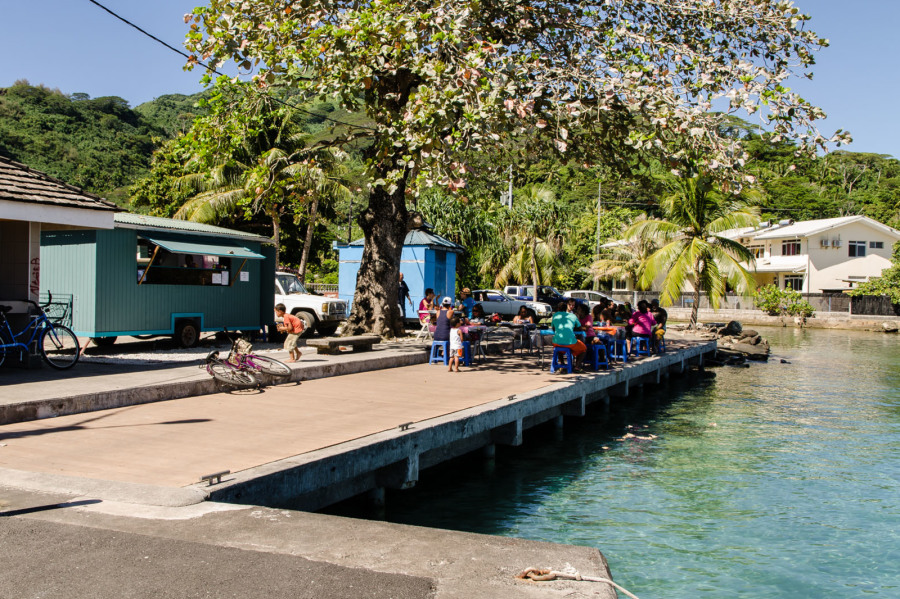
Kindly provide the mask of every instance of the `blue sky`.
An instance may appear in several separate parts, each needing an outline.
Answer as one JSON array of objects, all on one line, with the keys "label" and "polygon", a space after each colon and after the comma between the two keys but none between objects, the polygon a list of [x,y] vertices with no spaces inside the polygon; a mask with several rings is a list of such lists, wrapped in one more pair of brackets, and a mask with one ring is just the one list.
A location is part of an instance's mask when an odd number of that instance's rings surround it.
[{"label": "blue sky", "polygon": [[[93,97],[113,95],[125,98],[133,106],[167,93],[192,93],[200,90],[200,71],[183,72],[184,59],[150,40],[85,0],[0,0],[0,37],[7,52],[0,73],[0,88],[21,79],[59,89],[65,93],[84,92]],[[794,81],[794,86],[804,97],[825,109],[830,117],[819,126],[827,136],[840,127],[852,132],[855,142],[845,149],[900,156],[900,121],[895,114],[900,88],[900,73],[896,65],[896,30],[900,22],[900,2],[893,0],[796,0],[796,7],[813,16],[812,29],[831,40],[831,46],[818,54],[814,81]],[[186,31],[183,17],[199,0],[101,0],[106,6],[179,49]]]}]

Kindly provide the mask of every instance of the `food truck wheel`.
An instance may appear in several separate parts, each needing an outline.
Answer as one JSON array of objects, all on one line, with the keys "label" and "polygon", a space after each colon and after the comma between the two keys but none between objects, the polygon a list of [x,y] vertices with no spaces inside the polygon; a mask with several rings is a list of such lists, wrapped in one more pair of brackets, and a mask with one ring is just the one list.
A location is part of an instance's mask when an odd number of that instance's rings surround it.
[{"label": "food truck wheel", "polygon": [[316,327],[316,321],[314,316],[308,312],[302,311],[298,311],[293,314],[302,321],[304,325],[304,330],[301,336],[305,337],[310,336]]},{"label": "food truck wheel", "polygon": [[199,331],[195,323],[191,321],[182,321],[176,326],[174,338],[176,342],[182,346],[180,347],[189,348],[195,346],[199,339]]}]

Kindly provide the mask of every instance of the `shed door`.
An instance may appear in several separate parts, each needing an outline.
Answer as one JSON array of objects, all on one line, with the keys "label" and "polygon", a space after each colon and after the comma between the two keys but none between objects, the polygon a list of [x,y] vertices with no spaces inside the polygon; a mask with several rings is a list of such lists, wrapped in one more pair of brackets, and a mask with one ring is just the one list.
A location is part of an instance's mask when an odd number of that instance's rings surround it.
[{"label": "shed door", "polygon": [[436,287],[435,292],[446,296],[452,296],[456,290],[453,289],[447,289],[447,282],[446,251],[435,251],[435,283]]}]

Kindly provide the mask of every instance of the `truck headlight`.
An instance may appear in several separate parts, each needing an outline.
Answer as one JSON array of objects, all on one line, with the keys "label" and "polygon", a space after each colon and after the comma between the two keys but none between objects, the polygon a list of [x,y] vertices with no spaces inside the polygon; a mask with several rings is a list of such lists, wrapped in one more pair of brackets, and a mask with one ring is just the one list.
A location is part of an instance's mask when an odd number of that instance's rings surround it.
[{"label": "truck headlight", "polygon": [[326,314],[330,313],[330,303],[323,303],[321,308],[322,314]]}]

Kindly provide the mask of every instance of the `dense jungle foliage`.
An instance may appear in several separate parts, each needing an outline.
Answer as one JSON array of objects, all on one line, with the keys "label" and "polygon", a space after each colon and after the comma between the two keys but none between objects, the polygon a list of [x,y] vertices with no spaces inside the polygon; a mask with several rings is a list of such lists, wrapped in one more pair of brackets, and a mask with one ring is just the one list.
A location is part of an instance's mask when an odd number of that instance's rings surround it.
[{"label": "dense jungle foliage", "polygon": [[[538,198],[553,205],[553,220],[528,233],[552,243],[552,283],[568,289],[591,285],[588,269],[600,244],[615,238],[640,215],[659,216],[659,201],[673,176],[659,163],[638,160],[615,171],[526,153],[512,146],[496,155],[474,154],[467,161],[470,174],[463,189],[432,188],[409,200],[441,234],[468,248],[461,261],[460,284],[471,286],[493,285],[502,266],[514,258],[512,250],[498,241],[513,238]],[[0,154],[134,209],[171,217],[192,193],[177,181],[188,174],[206,175],[188,162],[195,122],[208,115],[208,93],[191,96],[165,95],[134,108],[119,97],[92,98],[19,82],[0,91]],[[742,139],[749,156],[744,171],[757,180],[752,196],[763,220],[800,220],[863,214],[895,227],[900,226],[900,160],[884,155],[839,151],[814,159],[799,155],[792,143],[773,143],[766,133],[739,119],[729,119],[728,134]],[[337,264],[331,242],[358,238],[361,231],[355,222],[366,195],[361,154],[352,152],[343,158],[342,183],[353,192],[353,200],[321,201],[315,221],[308,279],[336,283]],[[319,101],[304,103],[293,97],[292,103],[304,109],[286,115],[308,145],[324,145],[335,132],[332,119],[362,123],[332,103]],[[290,201],[280,215],[282,264],[298,266],[310,213],[309,201]],[[271,235],[271,221],[261,214],[241,210],[222,220],[223,225]],[[513,183],[513,211],[500,204],[511,175]]]}]

